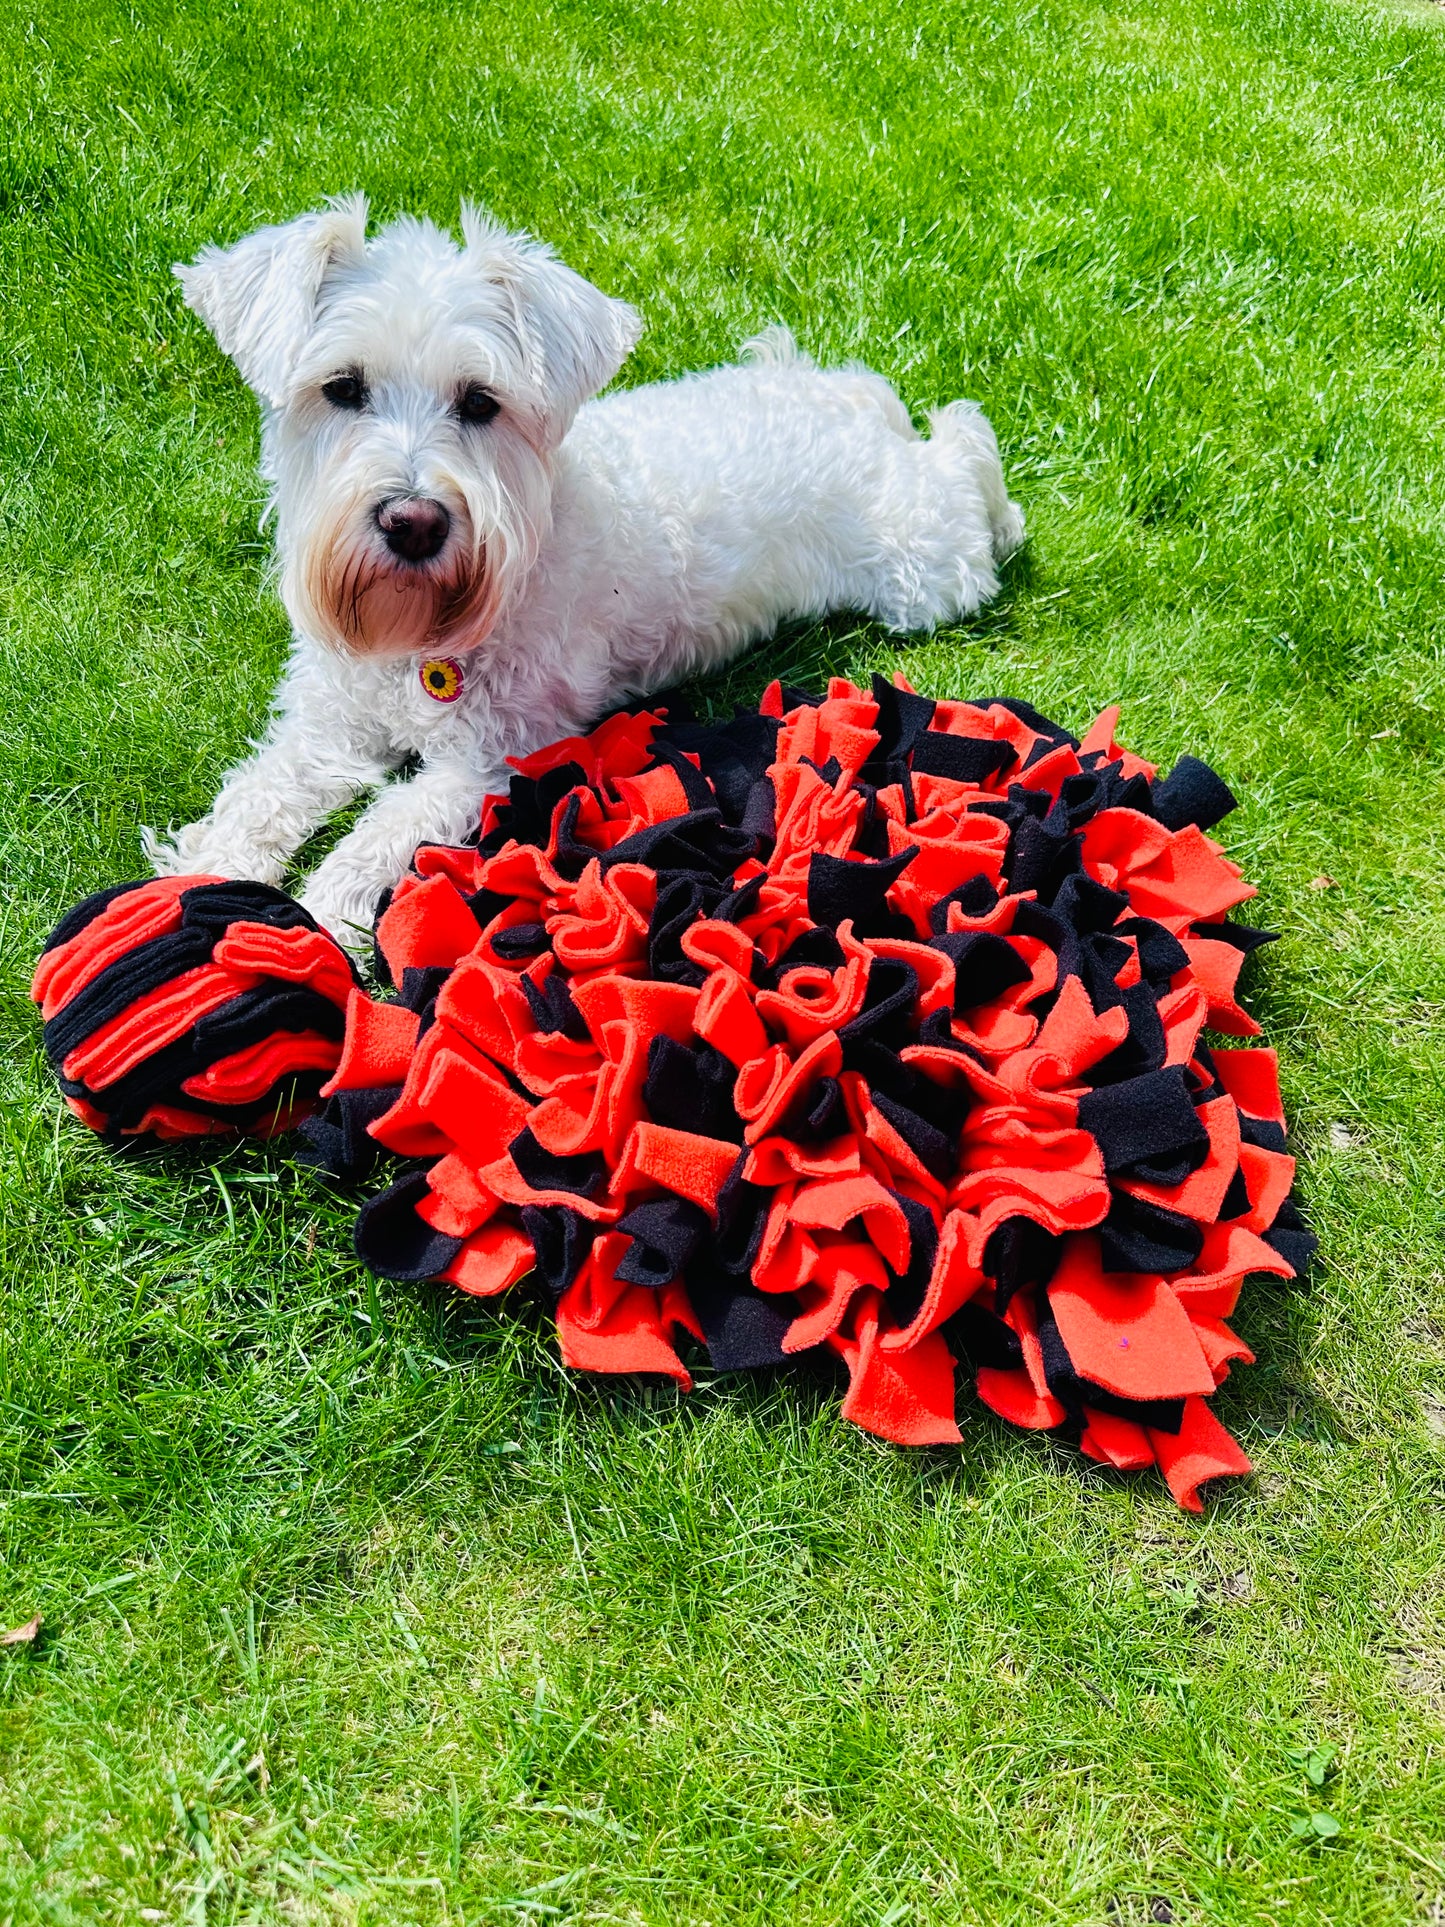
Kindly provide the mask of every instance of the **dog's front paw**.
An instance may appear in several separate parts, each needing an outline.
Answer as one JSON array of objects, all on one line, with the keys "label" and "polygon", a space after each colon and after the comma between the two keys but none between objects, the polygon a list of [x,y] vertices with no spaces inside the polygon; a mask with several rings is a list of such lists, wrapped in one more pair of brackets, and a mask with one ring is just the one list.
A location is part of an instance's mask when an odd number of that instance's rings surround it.
[{"label": "dog's front paw", "polygon": [[279,884],[284,867],[274,854],[258,846],[244,845],[218,837],[213,824],[205,818],[168,834],[143,825],[139,833],[143,854],[156,875],[207,875]]},{"label": "dog's front paw", "polygon": [[370,886],[355,883],[343,884],[313,877],[299,897],[300,904],[342,948],[359,957],[370,956],[373,930],[380,893]]}]

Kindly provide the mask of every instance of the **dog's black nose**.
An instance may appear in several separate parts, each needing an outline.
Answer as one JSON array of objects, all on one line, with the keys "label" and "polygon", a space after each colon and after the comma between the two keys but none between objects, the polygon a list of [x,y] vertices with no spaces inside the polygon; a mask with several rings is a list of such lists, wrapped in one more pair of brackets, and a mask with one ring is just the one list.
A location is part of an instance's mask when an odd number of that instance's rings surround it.
[{"label": "dog's black nose", "polygon": [[450,516],[441,502],[428,498],[398,497],[383,503],[376,513],[376,522],[390,550],[395,554],[411,562],[421,562],[436,556],[443,546],[450,530]]}]

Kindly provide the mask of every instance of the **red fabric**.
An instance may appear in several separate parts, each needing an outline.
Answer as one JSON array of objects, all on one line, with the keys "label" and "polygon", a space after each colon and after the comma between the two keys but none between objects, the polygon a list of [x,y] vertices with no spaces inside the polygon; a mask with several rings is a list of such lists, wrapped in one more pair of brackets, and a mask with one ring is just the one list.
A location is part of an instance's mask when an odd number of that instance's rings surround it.
[{"label": "red fabric", "polygon": [[114,900],[74,938],[41,956],[32,977],[31,998],[40,1005],[43,1019],[48,1021],[110,966],[143,944],[180,926],[184,910],[178,899],[183,892],[197,885],[222,881],[209,875],[158,878]]},{"label": "red fabric", "polygon": [[1242,1111],[1250,1116],[1285,1125],[1285,1116],[1280,1094],[1277,1052],[1271,1049],[1232,1050],[1218,1047],[1211,1055],[1220,1082]]},{"label": "red fabric", "polygon": [[341,1053],[333,1075],[320,1092],[325,1098],[340,1090],[356,1090],[402,1082],[407,1074],[419,1027],[419,1017],[403,1005],[378,1002],[353,987],[346,1007],[347,1021]]},{"label": "red fabric", "polygon": [[659,1187],[716,1212],[718,1193],[738,1161],[737,1147],[720,1141],[668,1128],[643,1120],[635,1124],[627,1139],[611,1185],[612,1195],[621,1197]]},{"label": "red fabric", "polygon": [[842,1415],[862,1428],[899,1444],[915,1446],[958,1443],[962,1438],[954,1414],[954,1358],[936,1332],[919,1341],[908,1352],[888,1351],[880,1344],[879,1301],[875,1294],[861,1299],[847,1331],[833,1335],[828,1342],[842,1356],[850,1374],[850,1386],[842,1406]]},{"label": "red fabric", "polygon": [[331,1070],[337,1062],[339,1043],[312,1031],[274,1034],[207,1067],[205,1071],[184,1080],[180,1087],[191,1098],[226,1105],[238,1105],[260,1099],[280,1081],[302,1070]]},{"label": "red fabric", "polygon": [[400,984],[406,969],[453,965],[476,946],[480,930],[468,906],[449,878],[436,874],[404,894],[399,891],[377,926],[377,943],[394,982]]},{"label": "red fabric", "polygon": [[614,1373],[661,1373],[674,1379],[683,1390],[691,1389],[692,1379],[668,1336],[668,1323],[660,1294],[650,1288],[623,1283],[616,1278],[615,1269],[629,1240],[621,1234],[606,1234],[598,1239],[575,1282],[564,1292],[557,1306],[556,1324],[562,1360],[569,1368]]},{"label": "red fabric", "polygon": [[1176,1501],[1183,1509],[1198,1513],[1204,1509],[1198,1491],[1206,1481],[1223,1476],[1243,1476],[1252,1470],[1250,1462],[1201,1397],[1185,1399],[1183,1421],[1178,1436],[1151,1430],[1148,1435],[1159,1467]]},{"label": "red fabric", "polygon": [[1137,1274],[1107,1274],[1101,1269],[1096,1240],[1082,1237],[1071,1241],[1048,1291],[1048,1300],[1075,1371],[1118,1396],[1139,1400],[1167,1399],[1193,1393],[1207,1394],[1214,1389],[1214,1378],[1184,1307],[1163,1279]]}]

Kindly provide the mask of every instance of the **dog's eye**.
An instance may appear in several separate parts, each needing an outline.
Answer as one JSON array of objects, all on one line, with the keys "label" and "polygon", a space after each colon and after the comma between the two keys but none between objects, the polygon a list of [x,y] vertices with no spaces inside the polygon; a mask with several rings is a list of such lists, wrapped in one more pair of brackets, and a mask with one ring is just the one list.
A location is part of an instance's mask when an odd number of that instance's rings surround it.
[{"label": "dog's eye", "polygon": [[365,400],[365,386],[360,376],[348,373],[334,377],[323,384],[321,391],[327,401],[337,408],[354,412],[362,408]]},{"label": "dog's eye", "polygon": [[491,421],[499,412],[500,403],[479,383],[471,383],[461,394],[457,403],[457,412],[462,421],[475,425],[483,425]]}]

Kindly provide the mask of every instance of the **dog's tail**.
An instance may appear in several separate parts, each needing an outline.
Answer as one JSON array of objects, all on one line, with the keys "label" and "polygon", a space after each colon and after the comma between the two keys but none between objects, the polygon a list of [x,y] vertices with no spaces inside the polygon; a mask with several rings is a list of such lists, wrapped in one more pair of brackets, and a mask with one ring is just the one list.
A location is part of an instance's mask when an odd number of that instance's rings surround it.
[{"label": "dog's tail", "polygon": [[744,342],[740,350],[740,359],[745,362],[762,366],[814,365],[810,357],[801,350],[791,330],[782,324],[772,324]]}]

